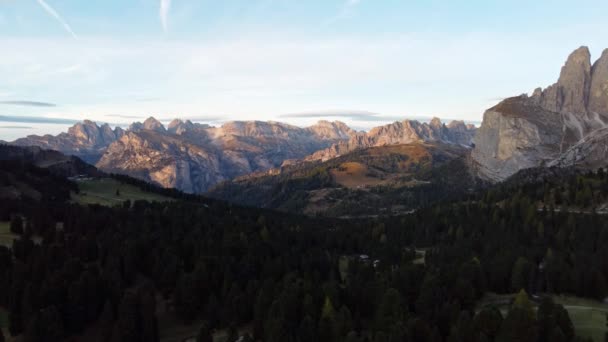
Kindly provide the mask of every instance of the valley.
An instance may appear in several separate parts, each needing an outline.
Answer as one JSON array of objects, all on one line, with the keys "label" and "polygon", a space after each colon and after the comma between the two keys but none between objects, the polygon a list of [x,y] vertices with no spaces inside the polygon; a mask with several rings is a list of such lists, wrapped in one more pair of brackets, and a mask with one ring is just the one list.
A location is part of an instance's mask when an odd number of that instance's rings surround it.
[{"label": "valley", "polygon": [[407,120],[379,127],[367,133],[355,131],[340,121],[320,121],[314,125],[304,128],[277,122],[229,122],[217,127],[175,119],[166,127],[156,119],[151,117],[143,123],[135,122],[126,130],[116,128],[113,132],[108,125],[99,125],[89,120],[72,126],[68,131],[57,136],[32,136],[16,140],[10,144],[17,146],[36,146],[80,157],[94,164],[103,172],[126,174],[168,188],[175,188],[188,193],[205,193],[217,184],[250,174],[263,174],[277,168],[308,161],[333,159],[343,153],[349,153],[364,148],[430,142],[449,144],[457,146],[470,147],[475,128],[456,121],[446,125],[436,118],[429,123]]},{"label": "valley", "polygon": [[232,0],[228,1],[162,0],[128,1],[0,0],[0,338],[0,342],[608,342],[608,63],[606,1],[512,1]]},{"label": "valley", "polygon": [[302,212],[313,215],[346,216],[356,213],[363,216],[405,213],[415,208],[435,202],[463,195],[477,187],[478,183],[472,175],[468,173],[465,163],[465,158],[468,152],[466,148],[455,145],[428,143],[420,144],[394,145],[362,149],[322,162],[316,161],[285,167],[268,175],[245,177],[221,184],[209,192],[211,196],[246,205],[252,205],[295,212]]}]

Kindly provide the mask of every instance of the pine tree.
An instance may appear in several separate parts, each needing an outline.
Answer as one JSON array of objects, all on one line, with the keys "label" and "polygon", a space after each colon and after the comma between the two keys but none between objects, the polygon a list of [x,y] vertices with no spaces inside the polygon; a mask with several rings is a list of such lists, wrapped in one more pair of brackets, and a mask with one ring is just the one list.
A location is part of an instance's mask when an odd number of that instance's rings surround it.
[{"label": "pine tree", "polygon": [[497,335],[503,321],[502,313],[495,307],[482,309],[474,318],[474,328],[477,333],[481,333],[491,339],[493,339]]},{"label": "pine tree", "polygon": [[327,295],[322,309],[320,322],[319,323],[319,333],[321,341],[328,342],[333,341],[336,336],[336,317],[335,310],[331,301]]},{"label": "pine tree", "polygon": [[517,308],[522,310],[531,318],[529,319],[534,319],[535,315],[533,306],[529,299],[528,295],[524,289],[522,289],[517,295],[513,304],[513,308]]},{"label": "pine tree", "polygon": [[[608,331],[605,334],[604,340],[606,341],[604,342],[608,342]],[[608,329],[608,314],[606,314],[606,325],[607,331]]]},{"label": "pine tree", "polygon": [[20,215],[13,215],[11,218],[10,227],[10,231],[14,234],[20,235],[23,234],[23,220]]},{"label": "pine tree", "polygon": [[213,335],[212,337],[211,331],[207,322],[203,322],[203,323],[200,329],[196,338],[196,342],[213,342]]},{"label": "pine tree", "polygon": [[518,258],[513,267],[511,281],[511,287],[513,291],[519,291],[526,288],[528,283],[530,272],[532,267],[530,263],[526,258],[522,257]]}]

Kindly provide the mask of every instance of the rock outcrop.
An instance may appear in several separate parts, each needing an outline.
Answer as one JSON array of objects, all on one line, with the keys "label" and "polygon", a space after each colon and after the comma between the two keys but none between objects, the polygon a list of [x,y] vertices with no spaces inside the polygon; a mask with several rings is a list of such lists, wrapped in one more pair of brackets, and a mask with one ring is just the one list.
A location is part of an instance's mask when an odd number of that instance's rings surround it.
[{"label": "rock outcrop", "polygon": [[[581,47],[571,54],[562,69],[558,82],[544,90],[536,89],[531,96],[523,95],[507,99],[485,112],[482,124],[475,138],[475,147],[472,153],[473,166],[481,177],[493,181],[500,181],[522,169],[547,165],[561,164],[556,160],[562,160],[570,149],[598,130],[608,126],[608,50],[604,51],[603,56],[592,66],[588,47]],[[590,165],[595,163],[585,158]]]},{"label": "rock outcrop", "polygon": [[90,121],[79,123],[58,136],[30,137],[14,142],[20,145],[35,145],[77,155],[87,154],[87,160],[103,171],[124,174],[152,182],[164,187],[175,188],[191,193],[202,193],[218,183],[248,174],[265,172],[278,168],[286,163],[294,163],[312,155],[325,160],[356,149],[377,146],[431,141],[470,146],[475,128],[456,121],[446,126],[434,118],[429,124],[416,121],[404,121],[372,129],[369,133],[357,132],[341,122],[320,121],[313,126],[302,128],[278,122],[246,121],[232,121],[217,127],[176,119],[166,126],[152,117],[142,122],[133,123],[125,132],[120,127],[113,130],[107,125],[100,126]]},{"label": "rock outcrop", "polygon": [[608,49],[606,49],[598,60],[594,64],[592,68],[588,110],[597,113],[608,113]]},{"label": "rock outcrop", "polygon": [[48,135],[41,136],[31,135],[25,138],[18,139],[10,144],[21,146],[37,146],[45,149],[49,149],[59,151],[63,153],[77,156],[90,163],[97,162],[108,146],[120,138],[124,135],[124,130],[119,127],[112,129],[107,123],[100,126],[89,120],[85,120],[69,128],[67,133],[62,133],[56,136]]},{"label": "rock outcrop", "polygon": [[173,187],[191,193],[201,193],[217,183],[250,173],[265,171],[280,166],[285,160],[301,158],[320,149],[325,148],[342,139],[347,139],[356,132],[339,122],[321,122],[305,129],[277,122],[245,121],[229,122],[219,127],[213,127],[175,119],[169,124],[167,129],[155,119],[151,118],[140,124],[134,124],[124,136],[109,146],[97,165],[100,169],[111,172],[123,173],[153,182],[165,187]]},{"label": "rock outcrop", "polygon": [[416,143],[421,142],[437,142],[467,146],[471,147],[476,128],[472,125],[467,125],[462,121],[453,121],[446,126],[438,118],[434,118],[428,123],[424,123],[414,120],[407,120],[373,128],[368,133],[362,132],[351,135],[350,139],[339,142],[324,150],[316,152],[305,159],[307,161],[319,160],[324,161],[335,158],[358,149],[380,146]]}]

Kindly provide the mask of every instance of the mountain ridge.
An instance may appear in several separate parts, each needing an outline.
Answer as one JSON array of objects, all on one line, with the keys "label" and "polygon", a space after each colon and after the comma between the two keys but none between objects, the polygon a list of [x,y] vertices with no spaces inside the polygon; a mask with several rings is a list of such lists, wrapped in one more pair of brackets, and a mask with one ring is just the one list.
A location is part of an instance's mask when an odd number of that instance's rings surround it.
[{"label": "mountain ridge", "polygon": [[[472,152],[472,166],[481,178],[496,182],[505,179],[522,169],[548,165],[560,165],[565,153],[575,151],[590,151],[591,146],[570,150],[581,143],[606,145],[608,140],[584,139],[589,135],[608,126],[608,49],[592,64],[589,49],[583,45],[570,54],[561,70],[559,80],[545,89],[536,88],[530,97],[526,94],[506,99],[486,111],[482,123],[475,137],[475,147]],[[597,165],[608,156],[608,151],[594,149],[593,160],[582,156],[570,157],[570,161],[586,160],[585,164],[578,164],[581,168]]]},{"label": "mountain ridge", "polygon": [[[167,187],[173,187],[189,193],[203,193],[215,184],[241,176],[268,171],[286,165],[315,158],[315,154],[345,145],[348,151],[386,144],[392,145],[415,142],[434,141],[449,143],[459,143],[471,137],[475,128],[456,121],[444,126],[436,117],[429,123],[407,120],[378,127],[367,133],[354,130],[343,122],[322,120],[311,126],[301,127],[274,121],[229,121],[217,127],[193,122],[189,120],[174,119],[166,126],[151,116],[143,122],[133,122],[126,131],[118,127],[113,130],[106,123],[100,126],[89,120],[77,124],[57,136],[32,136],[16,140],[13,144],[21,146],[33,145],[77,155],[107,172],[126,174]],[[333,158],[339,155],[325,152],[325,159]],[[356,143],[344,145],[348,141]]]},{"label": "mountain ridge", "polygon": [[386,125],[374,127],[368,132],[361,132],[353,136],[347,141],[342,141],[333,145],[327,149],[319,151],[306,158],[306,161],[318,160],[325,161],[359,149],[379,146],[416,143],[429,142],[439,142],[467,146],[471,146],[476,129],[474,125],[467,125],[462,121],[453,120],[447,125],[443,124],[439,118],[433,117],[429,123],[421,122],[414,120],[397,121]]}]

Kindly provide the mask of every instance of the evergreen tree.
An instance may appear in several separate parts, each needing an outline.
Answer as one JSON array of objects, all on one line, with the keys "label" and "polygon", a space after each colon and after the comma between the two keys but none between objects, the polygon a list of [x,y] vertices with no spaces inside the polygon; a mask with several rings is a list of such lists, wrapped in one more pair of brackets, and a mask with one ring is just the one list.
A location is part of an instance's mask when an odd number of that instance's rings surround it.
[{"label": "evergreen tree", "polygon": [[196,338],[196,342],[213,342],[213,337],[211,331],[207,322],[203,322],[200,329],[199,330]]},{"label": "evergreen tree", "polygon": [[529,319],[534,319],[535,315],[533,306],[525,290],[521,289],[515,298],[513,305],[513,308],[517,308],[521,310],[525,313],[531,318]]},{"label": "evergreen tree", "polygon": [[513,291],[519,291],[528,288],[528,282],[532,267],[531,263],[525,258],[521,257],[518,258],[513,267],[511,281],[511,287]]},{"label": "evergreen tree", "polygon": [[401,295],[396,289],[390,288],[385,293],[376,313],[376,328],[379,330],[386,330],[390,328],[394,323],[404,320],[404,307],[402,301]]},{"label": "evergreen tree", "polygon": [[[605,342],[608,342],[608,331],[604,335],[604,338]],[[608,329],[608,314],[606,314],[606,325],[607,331]]]},{"label": "evergreen tree", "polygon": [[298,328],[297,336],[300,342],[310,341],[314,341],[318,340],[317,329],[313,319],[307,315],[303,319]]},{"label": "evergreen tree", "polygon": [[514,341],[523,342],[536,342],[538,333],[536,323],[533,317],[531,316],[529,311],[518,306],[514,306],[509,312],[502,324],[498,335],[496,339],[497,342],[510,342]]},{"label": "evergreen tree", "polygon": [[334,340],[337,336],[336,315],[333,305],[329,296],[326,296],[322,310],[319,325],[319,336],[321,341],[326,342],[330,342]]},{"label": "evergreen tree", "polygon": [[494,339],[498,333],[503,321],[502,313],[495,307],[490,308],[484,308],[475,316],[473,325],[476,332],[482,334],[490,339]]},{"label": "evergreen tree", "polygon": [[14,234],[20,235],[23,234],[23,220],[21,216],[19,215],[13,215],[11,218],[10,227],[10,231]]}]

